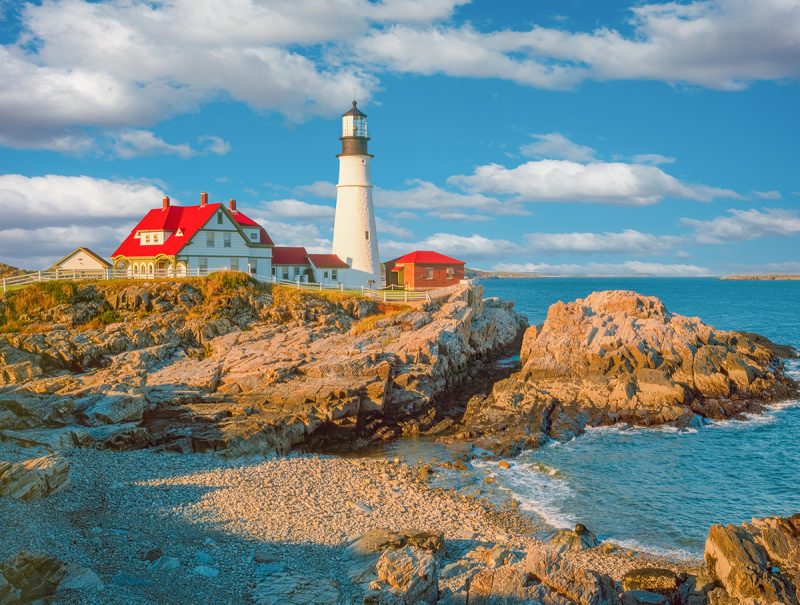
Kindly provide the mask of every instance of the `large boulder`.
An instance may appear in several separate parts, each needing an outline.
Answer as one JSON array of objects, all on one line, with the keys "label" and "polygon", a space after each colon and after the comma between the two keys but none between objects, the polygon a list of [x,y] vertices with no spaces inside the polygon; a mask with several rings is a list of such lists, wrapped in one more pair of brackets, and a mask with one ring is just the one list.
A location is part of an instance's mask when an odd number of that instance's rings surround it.
[{"label": "large boulder", "polygon": [[416,605],[420,603],[434,603],[438,598],[439,591],[438,584],[439,563],[435,554],[430,551],[414,546],[405,546],[398,549],[389,549],[383,552],[377,563],[377,581],[373,586],[373,592],[365,599],[365,603],[369,602],[380,603],[384,601],[381,597],[381,593],[388,593],[392,598],[389,602],[395,600],[405,605]]},{"label": "large boulder", "polygon": [[559,302],[551,306],[544,322],[525,331],[521,352],[522,370],[496,384],[488,400],[472,400],[465,416],[468,425],[489,433],[493,427],[512,432],[525,448],[535,444],[537,434],[564,438],[581,431],[584,426],[624,422],[640,425],[671,424],[686,425],[697,422],[699,416],[721,418],[762,409],[760,403],[789,397],[797,391],[797,384],[784,374],[779,350],[762,337],[714,329],[699,319],[670,313],[659,299],[628,291],[602,291],[569,303]]},{"label": "large boulder", "polygon": [[15,463],[7,462],[0,462],[0,495],[15,498],[23,501],[46,497],[63,489],[69,484],[69,462],[56,455],[49,455],[39,458],[31,459]]},{"label": "large boulder", "polygon": [[529,548],[525,561],[526,570],[537,580],[554,592],[580,605],[614,605],[618,600],[614,581],[608,576],[576,565],[568,560],[563,553],[556,549],[547,545],[534,545]]},{"label": "large boulder", "polygon": [[599,545],[599,540],[585,525],[578,523],[574,530],[563,529],[556,532],[550,539],[548,543],[560,551],[578,551],[593,548]]},{"label": "large boulder", "polygon": [[800,557],[800,514],[790,518],[768,518],[739,526],[729,525],[715,525],[710,528],[705,547],[704,555],[709,574],[718,581],[724,594],[717,591],[713,599],[724,602],[726,598],[732,603],[748,603],[752,601],[765,604],[780,603],[786,605],[798,605]]}]

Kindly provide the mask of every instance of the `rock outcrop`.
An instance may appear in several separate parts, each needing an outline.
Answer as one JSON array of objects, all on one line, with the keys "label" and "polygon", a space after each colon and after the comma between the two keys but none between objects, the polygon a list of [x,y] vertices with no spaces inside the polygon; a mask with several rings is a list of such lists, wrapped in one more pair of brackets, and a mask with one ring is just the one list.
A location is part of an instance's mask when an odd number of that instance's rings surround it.
[{"label": "rock outcrop", "polygon": [[717,330],[697,319],[670,313],[658,299],[626,291],[606,291],[569,303],[559,302],[551,306],[544,324],[527,328],[521,350],[522,370],[496,384],[489,400],[472,400],[464,419],[475,434],[505,434],[497,443],[487,442],[499,450],[536,446],[545,438],[566,438],[580,432],[586,425],[621,423],[648,425],[671,423],[684,426],[702,422],[703,418],[725,418],[761,410],[762,403],[788,398],[797,393],[797,385],[784,375],[779,349],[763,337]]},{"label": "rock outcrop", "polygon": [[[155,446],[181,452],[217,451],[232,456],[288,450],[303,443],[311,448],[370,438],[383,428],[382,437],[400,433],[399,423],[432,408],[435,401],[463,381],[481,373],[481,364],[515,341],[526,323],[509,305],[494,299],[484,300],[482,287],[466,285],[448,298],[415,307],[387,305],[347,294],[318,295],[285,288],[270,289],[242,279],[210,276],[207,281],[87,285],[58,296],[69,301],[29,312],[24,328],[0,337],[0,438],[55,448],[92,445],[117,449]],[[7,321],[13,298],[0,312]],[[51,329],[38,331],[47,322]]]},{"label": "rock outcrop", "polygon": [[710,529],[705,548],[705,560],[709,573],[721,586],[709,594],[710,602],[722,605],[770,605],[777,603],[784,605],[797,605],[800,592],[800,514],[787,518],[775,517],[753,520],[740,526],[726,525],[714,525]]},{"label": "rock outcrop", "polygon": [[0,497],[10,497],[25,501],[40,498],[44,498],[65,488],[69,483],[69,463],[57,454],[14,463],[0,461]]}]

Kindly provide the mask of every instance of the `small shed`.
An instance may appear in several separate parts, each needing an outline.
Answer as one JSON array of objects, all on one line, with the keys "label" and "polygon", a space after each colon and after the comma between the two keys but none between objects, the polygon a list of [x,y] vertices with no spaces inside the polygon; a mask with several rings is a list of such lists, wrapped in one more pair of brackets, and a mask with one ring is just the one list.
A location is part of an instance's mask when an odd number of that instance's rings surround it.
[{"label": "small shed", "polygon": [[79,271],[104,271],[112,267],[111,263],[89,249],[84,247],[79,247],[74,250],[55,263],[50,270]]},{"label": "small shed", "polygon": [[434,251],[418,250],[384,263],[387,286],[393,285],[405,287],[411,289],[428,289],[452,286],[460,282],[464,277],[465,262]]}]

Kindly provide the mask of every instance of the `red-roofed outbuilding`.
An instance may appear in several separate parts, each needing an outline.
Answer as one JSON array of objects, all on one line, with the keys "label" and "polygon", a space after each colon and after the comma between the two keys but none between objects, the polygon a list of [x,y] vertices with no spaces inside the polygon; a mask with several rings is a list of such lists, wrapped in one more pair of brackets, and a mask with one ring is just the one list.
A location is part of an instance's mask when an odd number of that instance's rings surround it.
[{"label": "red-roofed outbuilding", "polygon": [[411,289],[425,289],[445,287],[457,284],[460,280],[464,279],[465,262],[434,251],[418,250],[407,254],[384,263],[386,284],[402,286]]}]

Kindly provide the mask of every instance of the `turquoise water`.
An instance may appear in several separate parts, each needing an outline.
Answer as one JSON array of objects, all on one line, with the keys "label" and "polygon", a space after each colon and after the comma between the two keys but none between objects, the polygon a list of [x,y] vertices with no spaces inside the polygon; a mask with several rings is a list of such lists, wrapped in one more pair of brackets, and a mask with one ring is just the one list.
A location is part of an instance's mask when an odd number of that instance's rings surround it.
[{"label": "turquoise water", "polygon": [[[800,512],[800,407],[790,403],[771,408],[768,414],[743,421],[726,421],[695,430],[637,429],[619,426],[592,430],[570,442],[555,444],[518,456],[510,470],[498,471],[493,463],[476,463],[483,471],[494,474],[499,484],[545,521],[560,528],[582,522],[608,540],[649,550],[687,556],[700,556],[711,523],[739,523],[752,517]],[[729,282],[707,279],[588,279],[484,280],[486,294],[516,301],[516,308],[536,324],[545,318],[548,306],[557,300],[569,301],[601,289],[628,289],[660,297],[672,312],[699,316],[714,327],[759,332],[774,340],[800,348],[800,282]],[[800,379],[800,363],[790,362],[790,370]]]}]

